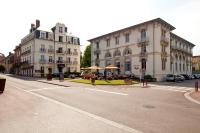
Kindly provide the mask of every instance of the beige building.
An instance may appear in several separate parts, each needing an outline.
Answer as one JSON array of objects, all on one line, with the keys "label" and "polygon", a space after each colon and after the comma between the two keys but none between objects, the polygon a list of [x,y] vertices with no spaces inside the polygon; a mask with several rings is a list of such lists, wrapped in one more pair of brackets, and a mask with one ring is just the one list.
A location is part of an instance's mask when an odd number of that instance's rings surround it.
[{"label": "beige building", "polygon": [[200,71],[200,56],[193,56],[192,59],[192,63],[193,71]]},{"label": "beige building", "polygon": [[129,27],[116,31],[88,40],[91,42],[91,61],[92,65],[98,65],[102,67],[108,66],[110,64],[116,65],[120,68],[119,73],[121,74],[132,73],[138,76],[145,75],[151,75],[159,80],[163,80],[163,77],[167,74],[179,74],[184,73],[191,74],[192,70],[191,63],[192,49],[195,45],[180,37],[171,32],[176,28],[171,25],[163,20],[159,18],[152,20]]},{"label": "beige building", "polygon": [[51,30],[51,32],[45,31],[39,29],[40,23],[39,21],[36,21],[36,26],[34,26],[34,24],[31,25],[30,34],[29,34],[21,40],[21,45],[20,43],[21,51],[21,75],[32,76],[42,77],[49,73],[70,72],[80,72],[80,41],[78,37],[73,36],[67,32],[67,28],[64,24],[58,23]]}]

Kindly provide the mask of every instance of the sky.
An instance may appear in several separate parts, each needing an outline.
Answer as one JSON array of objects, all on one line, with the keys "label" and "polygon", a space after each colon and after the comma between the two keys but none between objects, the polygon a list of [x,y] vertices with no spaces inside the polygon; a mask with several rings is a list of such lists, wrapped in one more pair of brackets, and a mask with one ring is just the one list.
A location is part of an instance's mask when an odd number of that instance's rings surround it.
[{"label": "sky", "polygon": [[20,43],[21,39],[29,33],[31,23],[35,23],[36,18],[40,20],[41,29],[46,30],[50,30],[58,22],[64,23],[68,27],[68,31],[74,35],[80,38],[81,42],[81,51],[83,52],[85,48],[89,43],[87,40],[113,31],[117,30],[159,17],[163,19],[172,25],[177,28],[172,32],[182,37],[196,45],[193,50],[193,55],[200,55],[200,33],[199,35],[200,27],[200,0],[33,0],[6,0],[0,2],[0,16],[1,18],[0,23],[1,27],[0,34],[0,52],[8,56],[8,52],[12,52],[16,45]]}]

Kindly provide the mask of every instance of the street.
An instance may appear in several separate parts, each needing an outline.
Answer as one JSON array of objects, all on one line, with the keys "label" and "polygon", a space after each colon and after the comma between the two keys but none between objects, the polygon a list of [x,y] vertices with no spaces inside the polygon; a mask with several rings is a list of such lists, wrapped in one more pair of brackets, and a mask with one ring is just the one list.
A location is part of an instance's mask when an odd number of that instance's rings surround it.
[{"label": "street", "polygon": [[101,86],[83,85],[69,82],[69,87],[60,86],[39,82],[36,80],[32,80],[18,79],[14,77],[4,75],[0,75],[7,78],[5,92],[0,95],[0,128],[2,133],[57,133],[67,133],[65,132],[74,133],[200,133],[200,128],[199,124],[200,120],[200,105],[191,102],[184,97],[184,93],[192,89],[194,85],[194,81],[186,81],[182,83],[157,83],[151,84],[149,88],[144,88],[137,86]]}]

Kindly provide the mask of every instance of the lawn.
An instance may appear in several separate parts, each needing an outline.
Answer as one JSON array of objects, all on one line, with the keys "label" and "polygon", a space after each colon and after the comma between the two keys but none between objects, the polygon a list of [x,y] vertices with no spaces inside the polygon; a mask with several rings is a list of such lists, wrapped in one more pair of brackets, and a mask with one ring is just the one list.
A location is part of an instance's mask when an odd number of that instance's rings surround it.
[{"label": "lawn", "polygon": [[[98,85],[125,85],[125,84],[124,80],[95,80],[95,84]],[[69,81],[79,83],[91,84],[91,80],[85,79],[74,79]],[[133,84],[137,84],[139,82],[135,81],[132,81]]]}]

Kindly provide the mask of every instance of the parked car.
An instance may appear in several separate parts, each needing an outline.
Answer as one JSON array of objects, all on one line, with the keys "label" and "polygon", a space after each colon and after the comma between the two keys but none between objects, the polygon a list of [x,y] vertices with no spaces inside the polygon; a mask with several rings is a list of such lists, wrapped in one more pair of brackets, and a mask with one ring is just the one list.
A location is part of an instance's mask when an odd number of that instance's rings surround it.
[{"label": "parked car", "polygon": [[165,78],[166,81],[175,81],[175,75],[171,74],[167,74]]},{"label": "parked car", "polygon": [[175,80],[176,82],[178,78],[178,81],[180,78],[180,81],[184,81],[185,80],[184,76],[180,75],[176,75]]},{"label": "parked car", "polygon": [[193,75],[195,79],[199,79],[200,77],[200,75],[198,74],[193,74]]},{"label": "parked car", "polygon": [[185,80],[190,80],[192,78],[188,76],[190,75],[185,74],[182,74],[180,75],[184,76]]},{"label": "parked car", "polygon": [[194,79],[194,76],[192,75],[187,75],[191,78],[189,79]]}]

